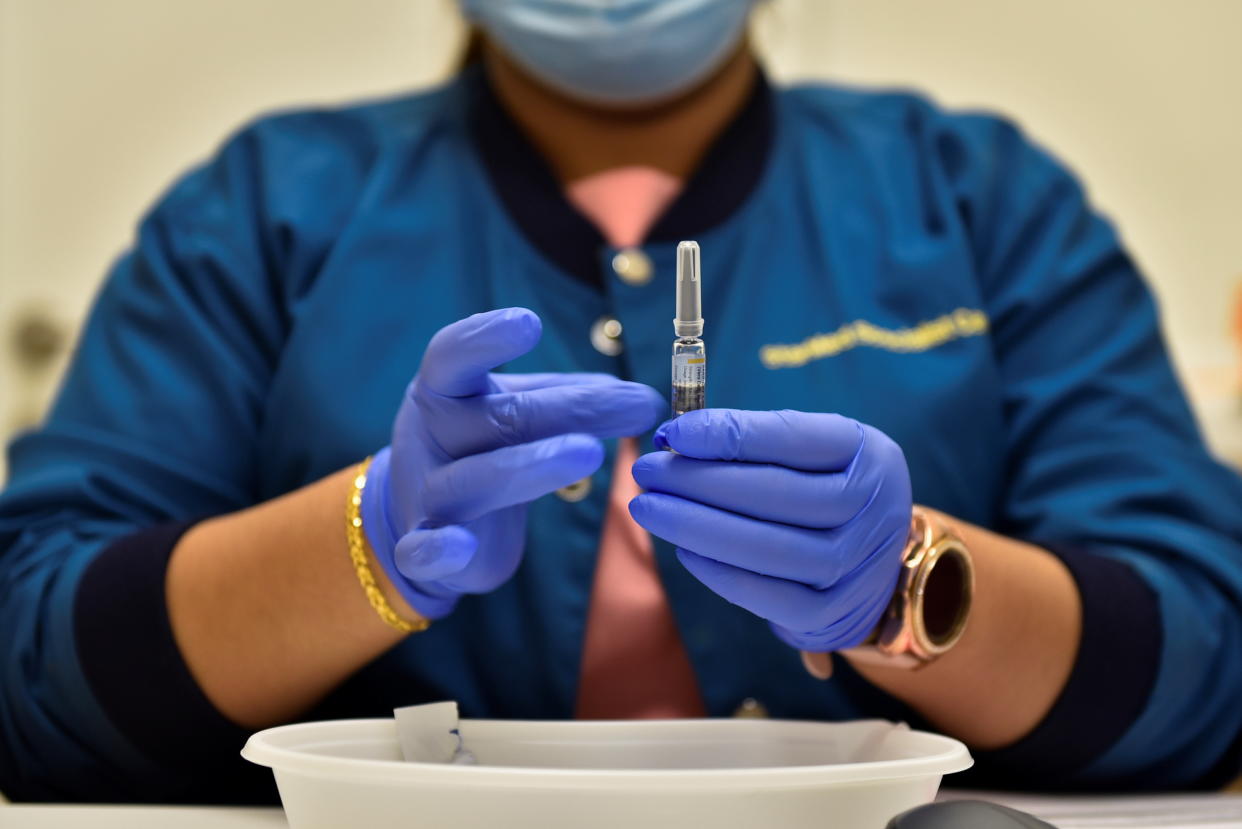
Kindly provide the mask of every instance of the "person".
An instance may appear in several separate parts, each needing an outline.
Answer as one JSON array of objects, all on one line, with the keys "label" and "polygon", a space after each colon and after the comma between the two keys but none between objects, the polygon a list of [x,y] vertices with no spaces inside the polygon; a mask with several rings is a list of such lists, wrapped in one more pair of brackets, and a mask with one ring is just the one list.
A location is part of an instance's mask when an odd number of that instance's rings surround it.
[{"label": "person", "polygon": [[[462,0],[479,56],[441,88],[384,101],[278,115],[252,123],[162,197],[103,286],[47,422],[13,442],[0,512],[0,787],[11,799],[260,802],[274,797],[268,773],[236,757],[251,730],[300,719],[387,716],[394,706],[453,698],[467,717],[528,718],[767,715],[799,719],[886,717],[940,730],[969,743],[979,785],[1099,788],[1212,786],[1238,773],[1242,726],[1242,482],[1207,453],[1166,356],[1151,296],[1109,224],[1090,209],[1076,179],[1004,119],[944,111],[915,94],[769,85],[744,34],[751,0],[622,3]],[[666,421],[676,243],[701,243],[710,407]],[[917,525],[960,553],[921,618],[931,632],[962,634],[946,653],[882,651],[873,637],[914,561]]]}]

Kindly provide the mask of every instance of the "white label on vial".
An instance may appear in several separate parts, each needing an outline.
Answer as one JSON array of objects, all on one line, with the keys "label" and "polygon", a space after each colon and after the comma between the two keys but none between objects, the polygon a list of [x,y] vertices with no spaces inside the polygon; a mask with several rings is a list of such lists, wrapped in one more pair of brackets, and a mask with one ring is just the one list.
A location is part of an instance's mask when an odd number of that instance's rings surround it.
[{"label": "white label on vial", "polygon": [[677,354],[672,356],[672,382],[676,385],[705,385],[706,361],[702,355],[684,354]]}]

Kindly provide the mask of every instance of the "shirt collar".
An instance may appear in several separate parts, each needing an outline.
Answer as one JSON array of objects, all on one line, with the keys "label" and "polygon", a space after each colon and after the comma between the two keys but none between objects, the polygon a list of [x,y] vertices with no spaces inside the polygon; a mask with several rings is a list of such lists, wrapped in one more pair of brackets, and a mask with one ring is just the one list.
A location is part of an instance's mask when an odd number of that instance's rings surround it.
[{"label": "shirt collar", "polygon": [[[491,185],[514,224],[542,255],[566,273],[597,287],[604,285],[599,269],[600,253],[607,245],[599,230],[569,203],[551,168],[506,112],[478,66],[467,70],[469,129]],[[694,238],[723,222],[741,206],[757,186],[771,149],[774,130],[773,92],[761,68],[748,99],[734,118],[718,135],[676,199],[655,222],[644,243],[672,242]]]}]

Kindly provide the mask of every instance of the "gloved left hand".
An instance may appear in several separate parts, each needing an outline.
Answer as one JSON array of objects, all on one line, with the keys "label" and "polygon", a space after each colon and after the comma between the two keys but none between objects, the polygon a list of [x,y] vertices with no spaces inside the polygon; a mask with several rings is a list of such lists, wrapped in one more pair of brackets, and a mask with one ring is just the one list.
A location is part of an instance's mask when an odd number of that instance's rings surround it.
[{"label": "gloved left hand", "polygon": [[798,649],[815,652],[835,651],[860,644],[873,629],[892,597],[911,523],[912,499],[908,470],[901,448],[879,430],[838,415],[792,411],[705,409],[687,413],[662,425],[654,437],[657,448],[670,447],[680,454],[657,452],[641,456],[632,467],[636,482],[647,491],[630,501],[630,513],[642,527],[675,545],[679,559],[692,574],[723,598],[768,620],[777,636]]},{"label": "gloved left hand", "polygon": [[495,373],[491,370],[531,351],[540,339],[543,324],[531,310],[508,308],[477,314],[444,327],[432,337],[394,419],[391,445],[378,452],[369,470],[361,504],[362,524],[377,560],[410,607],[430,621],[449,614],[463,595],[491,592],[510,579],[518,568],[525,547],[527,503],[596,471],[605,456],[601,439],[641,433],[656,421],[665,404],[653,388],[607,375],[584,373]]}]

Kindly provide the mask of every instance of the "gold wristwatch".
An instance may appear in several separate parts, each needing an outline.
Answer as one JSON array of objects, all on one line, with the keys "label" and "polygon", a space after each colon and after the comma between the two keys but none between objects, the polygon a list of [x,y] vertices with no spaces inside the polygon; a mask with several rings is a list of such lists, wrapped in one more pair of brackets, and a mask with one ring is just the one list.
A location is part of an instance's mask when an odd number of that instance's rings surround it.
[{"label": "gold wristwatch", "polygon": [[973,600],[974,586],[973,561],[964,543],[944,522],[921,508],[915,506],[912,517],[910,538],[903,553],[901,570],[894,596],[870,637],[860,645],[843,652],[854,662],[915,669],[930,663],[951,649],[964,633]]}]

